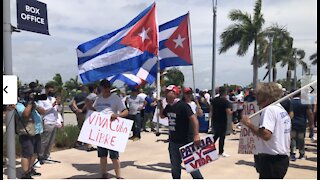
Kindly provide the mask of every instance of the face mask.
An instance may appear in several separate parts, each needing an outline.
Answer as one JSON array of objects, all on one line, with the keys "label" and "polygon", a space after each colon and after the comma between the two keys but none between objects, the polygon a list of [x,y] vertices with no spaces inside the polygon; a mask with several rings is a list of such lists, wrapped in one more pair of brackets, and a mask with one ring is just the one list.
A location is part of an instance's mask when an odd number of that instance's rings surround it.
[{"label": "face mask", "polygon": [[48,91],[48,96],[54,97],[55,93],[50,91],[49,93]]}]

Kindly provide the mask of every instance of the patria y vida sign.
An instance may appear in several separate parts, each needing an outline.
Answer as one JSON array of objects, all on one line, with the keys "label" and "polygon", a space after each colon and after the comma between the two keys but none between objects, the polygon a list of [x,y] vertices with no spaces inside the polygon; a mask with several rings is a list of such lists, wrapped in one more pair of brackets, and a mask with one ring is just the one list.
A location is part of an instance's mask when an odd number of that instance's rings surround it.
[{"label": "patria y vida sign", "polygon": [[49,35],[48,27],[47,10],[47,6],[46,4],[36,0],[17,0],[17,28],[21,30],[31,31],[32,32],[44,34]]}]

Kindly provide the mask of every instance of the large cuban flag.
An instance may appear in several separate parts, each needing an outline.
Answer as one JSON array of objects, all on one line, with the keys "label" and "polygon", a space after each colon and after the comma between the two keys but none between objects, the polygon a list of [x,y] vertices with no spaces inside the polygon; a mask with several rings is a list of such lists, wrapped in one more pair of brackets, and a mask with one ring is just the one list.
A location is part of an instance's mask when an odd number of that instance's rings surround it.
[{"label": "large cuban flag", "polygon": [[[192,65],[191,42],[190,32],[189,27],[189,13],[181,16],[166,23],[159,26],[159,54],[160,70],[164,70],[166,67],[179,66],[187,66]],[[133,71],[120,74],[111,78],[111,82],[114,82],[116,80],[120,80],[124,82],[130,86],[138,86],[143,83],[147,82],[151,84],[156,80],[157,68],[157,62],[155,56],[144,63],[141,68]]]},{"label": "large cuban flag", "polygon": [[125,26],[115,31],[92,40],[82,44],[77,47],[78,64],[79,74],[83,83],[85,84],[126,72],[135,70],[141,67],[151,58],[158,54],[158,32],[155,15],[155,3],[154,3],[146,9]]}]

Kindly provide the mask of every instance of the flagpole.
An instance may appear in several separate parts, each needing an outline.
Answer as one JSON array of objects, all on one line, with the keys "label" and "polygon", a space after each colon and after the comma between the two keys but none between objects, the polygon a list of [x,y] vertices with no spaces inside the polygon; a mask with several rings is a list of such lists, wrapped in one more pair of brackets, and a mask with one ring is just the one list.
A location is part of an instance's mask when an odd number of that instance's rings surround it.
[{"label": "flagpole", "polygon": [[[216,56],[215,58],[216,54],[215,52],[216,40],[216,14],[217,4],[217,0],[212,0],[213,6],[213,40],[212,57],[212,92],[211,97],[214,98],[215,94],[215,66]],[[216,1],[216,3],[213,2]]]},{"label": "flagpole", "polygon": [[[160,64],[158,56],[156,56],[157,60],[157,97],[159,101],[161,97],[160,96],[161,87],[160,86]],[[160,136],[159,127],[160,111],[160,103],[158,103],[157,106],[158,111],[157,116],[157,123],[156,132],[156,136]]]},{"label": "flagpole", "polygon": [[259,114],[267,108],[268,106],[273,105],[274,105],[283,101],[289,98],[290,97],[291,97],[302,91],[304,89],[308,88],[313,84],[317,83],[317,80],[316,80],[312,82],[293,92],[285,96],[269,105],[260,110],[253,114],[248,117],[251,118]]},{"label": "flagpole", "polygon": [[187,14],[188,14],[187,18],[188,16],[188,30],[189,42],[190,52],[190,56],[192,64],[192,68],[193,80],[193,89],[195,92],[195,79],[194,70],[193,55],[192,46],[191,35],[191,31],[190,24],[191,26],[190,21],[190,13],[189,10]]}]

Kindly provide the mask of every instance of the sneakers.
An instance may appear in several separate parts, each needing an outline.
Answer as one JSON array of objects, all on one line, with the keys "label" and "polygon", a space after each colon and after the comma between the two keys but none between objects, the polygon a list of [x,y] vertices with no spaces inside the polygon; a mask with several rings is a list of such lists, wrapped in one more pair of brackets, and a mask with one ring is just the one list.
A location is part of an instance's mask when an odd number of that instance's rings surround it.
[{"label": "sneakers", "polygon": [[223,154],[219,154],[220,156],[225,157],[229,157],[231,156],[225,153],[221,153]]},{"label": "sneakers", "polygon": [[41,167],[40,160],[38,160],[38,161],[34,166],[34,168],[40,168]]},{"label": "sneakers", "polygon": [[304,154],[300,154],[298,159],[305,160],[306,160],[306,156]]},{"label": "sneakers", "polygon": [[142,131],[147,132],[151,132],[145,129]]},{"label": "sneakers", "polygon": [[30,172],[30,176],[41,176],[41,173],[35,171],[35,169],[32,169]]},{"label": "sneakers", "polygon": [[91,147],[89,149],[88,147],[86,151],[89,152],[97,150],[97,148]]},{"label": "sneakers", "polygon": [[30,173],[28,173],[23,175],[22,175],[21,179],[35,179],[31,177]]},{"label": "sneakers", "polygon": [[108,175],[104,173],[103,175],[102,173],[101,179],[108,179]]},{"label": "sneakers", "polygon": [[135,137],[131,140],[136,141],[140,140],[140,138],[139,137]]},{"label": "sneakers", "polygon": [[291,162],[292,161],[296,161],[296,159],[295,154],[291,154],[290,157]]}]

